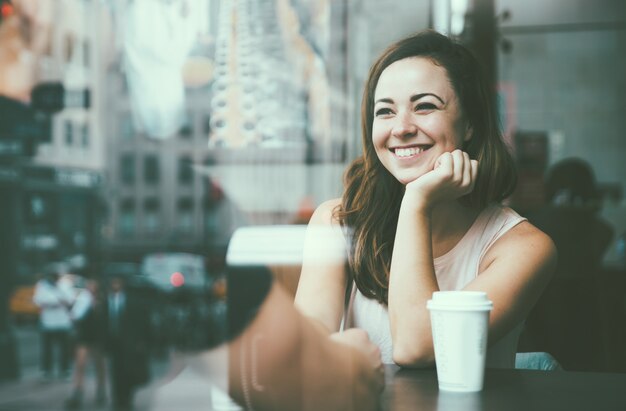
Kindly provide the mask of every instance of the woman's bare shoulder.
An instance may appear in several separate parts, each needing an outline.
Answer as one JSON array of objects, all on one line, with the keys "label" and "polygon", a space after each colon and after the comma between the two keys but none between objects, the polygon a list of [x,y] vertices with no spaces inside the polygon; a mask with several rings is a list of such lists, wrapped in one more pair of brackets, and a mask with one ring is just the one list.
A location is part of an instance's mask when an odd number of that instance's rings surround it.
[{"label": "woman's bare shoulder", "polygon": [[546,234],[528,221],[522,221],[510,230],[504,237],[508,235],[510,241],[522,241],[526,243],[533,243],[545,247],[549,247],[553,245],[552,239]]},{"label": "woman's bare shoulder", "polygon": [[325,225],[338,224],[335,214],[335,210],[341,205],[341,198],[337,198],[328,200],[320,204],[315,211],[311,219],[310,224],[323,224]]},{"label": "woman's bare shoulder", "polygon": [[487,257],[507,256],[507,255],[524,253],[526,256],[544,260],[550,260],[556,257],[556,248],[551,238],[542,231],[527,221],[522,221],[497,240],[493,246],[489,251]]}]

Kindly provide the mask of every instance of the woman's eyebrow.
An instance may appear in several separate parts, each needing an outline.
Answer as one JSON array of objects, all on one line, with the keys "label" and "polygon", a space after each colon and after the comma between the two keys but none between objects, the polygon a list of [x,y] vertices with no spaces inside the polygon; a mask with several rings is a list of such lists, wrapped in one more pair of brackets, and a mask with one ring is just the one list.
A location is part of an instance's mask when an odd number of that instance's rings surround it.
[{"label": "woman's eyebrow", "polygon": [[414,102],[426,96],[432,96],[439,100],[442,104],[446,104],[445,103],[440,97],[435,94],[431,93],[421,93],[419,94],[418,94],[411,96],[410,101],[413,102]]},{"label": "woman's eyebrow", "polygon": [[382,98],[375,101],[375,104],[380,103],[387,103],[392,104],[394,103],[392,99],[390,98]]},{"label": "woman's eyebrow", "polygon": [[[430,96],[434,97],[439,100],[442,104],[446,104],[445,103],[442,98],[433,93],[420,93],[415,95],[411,96],[410,101],[414,102],[426,96]],[[377,100],[376,100],[374,104],[381,103],[385,103],[392,104],[394,103],[393,99],[389,98],[381,98]]]}]

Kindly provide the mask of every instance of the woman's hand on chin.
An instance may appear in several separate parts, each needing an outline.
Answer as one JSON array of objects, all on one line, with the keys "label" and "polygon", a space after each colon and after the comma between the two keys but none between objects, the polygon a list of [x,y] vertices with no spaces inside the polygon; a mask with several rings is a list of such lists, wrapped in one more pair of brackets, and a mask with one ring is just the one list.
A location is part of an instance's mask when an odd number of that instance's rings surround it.
[{"label": "woman's hand on chin", "polygon": [[439,156],[435,163],[434,169],[406,185],[403,203],[408,202],[418,208],[423,208],[428,210],[438,202],[453,200],[461,197],[471,192],[474,188],[477,172],[478,162],[469,158],[467,153],[457,149],[452,152],[446,152]]}]

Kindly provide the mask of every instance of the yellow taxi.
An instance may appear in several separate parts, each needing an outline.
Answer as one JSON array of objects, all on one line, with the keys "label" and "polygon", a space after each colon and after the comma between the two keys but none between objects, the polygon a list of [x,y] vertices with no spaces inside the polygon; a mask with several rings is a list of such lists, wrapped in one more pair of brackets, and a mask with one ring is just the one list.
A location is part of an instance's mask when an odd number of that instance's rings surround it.
[{"label": "yellow taxi", "polygon": [[33,301],[33,297],[35,286],[33,285],[23,285],[15,287],[9,301],[9,307],[11,315],[16,322],[21,322],[36,321],[39,316],[39,307],[36,306]]}]

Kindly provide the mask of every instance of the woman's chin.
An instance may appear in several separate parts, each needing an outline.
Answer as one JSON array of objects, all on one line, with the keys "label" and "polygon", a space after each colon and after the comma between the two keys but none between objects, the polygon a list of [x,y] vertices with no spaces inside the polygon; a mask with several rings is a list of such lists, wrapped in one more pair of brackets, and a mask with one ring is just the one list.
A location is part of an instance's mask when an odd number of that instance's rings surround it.
[{"label": "woman's chin", "polygon": [[397,175],[395,176],[398,181],[403,185],[405,186],[410,183],[414,181],[423,175],[424,174],[418,173],[402,173],[404,174]]}]

